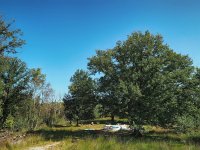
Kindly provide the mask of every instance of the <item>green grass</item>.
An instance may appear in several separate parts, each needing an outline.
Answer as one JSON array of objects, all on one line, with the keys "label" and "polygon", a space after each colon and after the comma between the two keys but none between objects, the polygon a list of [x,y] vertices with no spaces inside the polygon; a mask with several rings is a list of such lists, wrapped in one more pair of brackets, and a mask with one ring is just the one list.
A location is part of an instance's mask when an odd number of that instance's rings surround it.
[{"label": "green grass", "polygon": [[12,144],[8,142],[5,142],[2,146],[1,148],[0,146],[0,150],[8,150],[6,149],[13,150],[21,150],[31,146],[38,145],[42,145],[47,144],[51,142],[51,140],[45,140],[45,138],[39,135],[31,135],[27,136],[24,140],[20,141],[18,142],[20,143]]},{"label": "green grass", "polygon": [[102,137],[100,137],[96,139],[87,138],[83,140],[80,140],[74,143],[73,143],[69,140],[66,141],[56,147],[56,149],[65,150],[69,149],[70,150],[89,150],[87,149],[96,150],[139,150],[151,150],[149,149],[158,150],[167,150],[171,149],[176,150],[176,149],[187,150],[193,150],[200,149],[198,146],[192,145],[187,145],[181,144],[174,142],[164,142],[150,141],[136,140],[132,139],[125,142],[126,141],[120,141],[119,139],[113,138],[109,138],[109,139]]},{"label": "green grass", "polygon": [[94,131],[85,131],[84,129],[92,128],[93,129],[101,129],[103,126],[103,124],[97,124],[93,125],[85,124],[78,127],[64,127],[44,128],[28,133],[28,136],[22,141],[17,144],[4,143],[4,145],[0,147],[0,149],[7,150],[7,149],[20,150],[26,149],[29,147],[46,145],[51,143],[60,142],[52,149],[59,150],[94,150],[92,149],[99,150],[147,150],[151,149],[160,150],[191,150],[200,150],[200,130],[189,134],[178,134],[166,129],[160,128],[158,127],[144,126],[145,130],[147,130],[150,132],[145,133],[143,137],[137,138],[127,132],[123,132],[113,133],[111,132],[107,133],[99,131],[98,132]]}]

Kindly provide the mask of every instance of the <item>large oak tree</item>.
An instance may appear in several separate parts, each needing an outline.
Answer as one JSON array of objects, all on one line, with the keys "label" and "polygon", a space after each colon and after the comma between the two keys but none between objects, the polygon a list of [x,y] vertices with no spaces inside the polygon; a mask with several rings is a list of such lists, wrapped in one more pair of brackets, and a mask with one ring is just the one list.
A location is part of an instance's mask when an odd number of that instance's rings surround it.
[{"label": "large oak tree", "polygon": [[153,35],[147,31],[145,33],[137,32],[130,35],[127,40],[123,42],[119,41],[113,49],[105,50],[98,50],[95,56],[89,58],[88,68],[93,74],[100,73],[101,77],[99,79],[99,94],[101,98],[101,103],[106,111],[113,117],[115,115],[125,115],[130,121],[134,121],[138,124],[142,124],[171,125],[175,123],[178,117],[191,112],[191,110],[197,109],[194,104],[195,100],[191,91],[193,90],[190,85],[194,76],[194,68],[191,60],[188,56],[179,54],[173,51],[168,45],[163,43],[163,39],[161,35]]}]

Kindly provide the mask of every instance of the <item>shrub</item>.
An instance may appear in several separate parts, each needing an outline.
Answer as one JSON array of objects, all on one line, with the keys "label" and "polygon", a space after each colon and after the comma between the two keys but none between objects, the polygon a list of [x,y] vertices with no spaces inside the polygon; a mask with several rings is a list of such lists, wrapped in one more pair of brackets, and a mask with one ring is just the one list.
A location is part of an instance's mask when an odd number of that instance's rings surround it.
[{"label": "shrub", "polygon": [[6,120],[7,121],[5,121],[3,126],[8,129],[13,129],[14,123],[14,117],[10,114],[9,114]]},{"label": "shrub", "polygon": [[177,118],[177,124],[175,129],[177,130],[175,131],[182,132],[188,132],[188,131],[196,129],[200,127],[200,115],[198,114],[194,115],[196,116],[192,115],[184,115],[180,117]]}]

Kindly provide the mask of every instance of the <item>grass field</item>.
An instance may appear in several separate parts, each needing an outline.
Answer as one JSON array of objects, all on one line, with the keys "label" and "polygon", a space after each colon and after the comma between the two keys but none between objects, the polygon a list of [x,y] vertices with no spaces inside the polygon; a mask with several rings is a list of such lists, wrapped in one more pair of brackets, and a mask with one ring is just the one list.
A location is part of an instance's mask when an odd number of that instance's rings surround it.
[{"label": "grass field", "polygon": [[[22,140],[15,144],[12,144],[8,142],[3,144],[0,149],[5,150],[9,149],[18,150],[29,149],[38,146],[41,148],[45,149],[45,145],[50,145],[56,143],[52,147],[48,147],[49,149],[60,150],[104,150],[147,150],[151,149],[160,150],[192,150],[200,150],[200,132],[197,131],[192,133],[186,134],[179,134],[157,127],[145,126],[146,130],[149,130],[141,138],[135,137],[128,132],[114,132],[116,133],[108,132],[104,132],[100,131],[105,124],[99,124],[91,125],[85,124],[78,127],[64,127],[44,128],[28,133],[26,137]],[[87,131],[83,129],[96,129],[96,131]]]}]

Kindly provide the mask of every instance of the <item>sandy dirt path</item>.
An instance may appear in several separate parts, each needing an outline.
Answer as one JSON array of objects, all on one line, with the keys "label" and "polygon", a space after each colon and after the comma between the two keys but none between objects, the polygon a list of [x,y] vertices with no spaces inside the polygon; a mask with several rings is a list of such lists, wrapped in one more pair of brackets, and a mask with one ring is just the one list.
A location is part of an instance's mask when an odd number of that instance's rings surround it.
[{"label": "sandy dirt path", "polygon": [[30,147],[26,150],[53,150],[53,148],[57,145],[61,143],[59,142],[54,142],[56,143],[52,143],[47,145],[41,146]]}]

